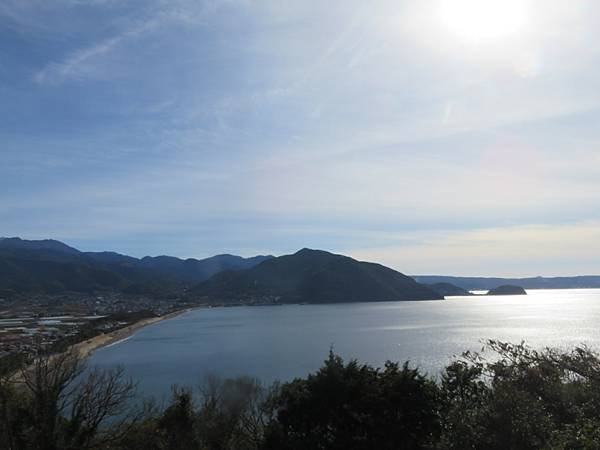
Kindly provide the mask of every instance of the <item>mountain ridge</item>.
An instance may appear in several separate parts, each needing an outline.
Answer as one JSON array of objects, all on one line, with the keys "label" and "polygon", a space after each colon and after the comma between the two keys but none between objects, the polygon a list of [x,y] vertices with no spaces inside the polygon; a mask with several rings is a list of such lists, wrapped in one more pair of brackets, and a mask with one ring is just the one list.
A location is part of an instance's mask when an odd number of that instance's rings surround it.
[{"label": "mountain ridge", "polygon": [[41,240],[26,240],[19,238],[1,238],[0,243],[0,290],[4,293],[38,293],[45,294],[69,291],[82,292],[92,292],[100,290],[111,290],[129,293],[158,293],[175,289],[185,283],[190,284],[202,282],[221,270],[239,270],[252,266],[272,257],[260,255],[249,258],[245,258],[234,255],[218,255],[203,259],[167,257],[151,257],[137,258],[109,251],[101,252],[83,252],[59,241],[49,239]]},{"label": "mountain ridge", "polygon": [[435,275],[411,275],[416,280],[425,284],[448,283],[469,291],[476,290],[490,290],[506,284],[520,286],[526,289],[566,289],[589,288],[600,288],[600,276],[594,275],[571,276],[555,277],[544,277],[540,276],[536,277],[512,278],[490,277],[466,277]]},{"label": "mountain ridge", "polygon": [[[357,276],[370,278],[373,287],[379,283],[373,278],[376,272],[388,283],[394,282],[390,271],[407,276],[380,264],[358,261],[346,256],[308,248],[304,248],[291,255],[284,255],[277,258],[271,255],[260,255],[247,258],[226,253],[201,259],[191,258],[184,259],[165,255],[138,258],[110,251],[96,252],[83,252],[55,239],[27,240],[16,237],[0,237],[0,291],[2,295],[42,293],[113,291],[144,294],[187,291],[188,287],[195,292],[201,292],[198,286],[220,273],[219,283],[233,283],[237,272],[247,270],[272,260],[282,260],[294,256],[296,261],[287,269],[280,271],[277,277],[271,276],[262,281],[269,281],[262,291],[246,286],[244,295],[281,295],[280,289],[288,289],[291,284],[298,283],[298,276],[306,277],[304,286],[295,286],[304,293],[297,292],[293,295],[302,301],[306,298],[310,283],[332,291],[344,292],[351,298],[354,292],[346,290],[337,277],[344,278],[339,266],[352,262],[371,265],[369,270],[346,267],[349,272],[355,271]],[[489,290],[505,284],[513,284],[529,289],[580,288],[600,288],[600,276],[507,278],[493,277],[461,277],[430,275],[416,275],[413,281],[423,284],[440,295],[461,295],[461,290]],[[309,265],[300,263],[305,258],[311,259],[311,264],[321,267],[318,271],[309,271]],[[338,262],[338,272],[324,263],[332,258]],[[382,295],[386,290],[375,289]],[[217,297],[223,297],[223,288]],[[288,290],[283,297],[292,295]]]},{"label": "mountain ridge", "polygon": [[194,294],[219,301],[290,303],[328,303],[370,301],[424,300],[444,299],[442,296],[405,275],[381,264],[359,261],[347,256],[330,253],[325,251],[305,248],[291,255],[285,255],[265,261],[249,269],[237,272],[225,271],[192,288]]}]

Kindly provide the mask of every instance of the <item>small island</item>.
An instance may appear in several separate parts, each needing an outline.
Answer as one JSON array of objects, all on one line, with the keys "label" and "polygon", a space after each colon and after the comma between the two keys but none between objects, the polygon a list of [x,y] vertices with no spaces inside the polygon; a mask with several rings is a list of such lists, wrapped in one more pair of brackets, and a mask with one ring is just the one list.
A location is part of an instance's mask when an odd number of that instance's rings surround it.
[{"label": "small island", "polygon": [[502,285],[488,291],[487,295],[527,295],[527,293],[523,287],[512,285]]}]

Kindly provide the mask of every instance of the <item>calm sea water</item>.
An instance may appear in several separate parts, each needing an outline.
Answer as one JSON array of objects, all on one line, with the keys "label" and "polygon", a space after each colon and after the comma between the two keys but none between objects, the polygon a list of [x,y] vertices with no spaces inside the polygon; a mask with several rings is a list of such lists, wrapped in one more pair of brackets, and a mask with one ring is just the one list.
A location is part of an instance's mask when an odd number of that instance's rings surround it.
[{"label": "calm sea water", "polygon": [[409,360],[434,376],[452,357],[468,349],[480,350],[482,340],[491,338],[514,342],[523,340],[536,347],[553,346],[566,348],[583,343],[600,350],[600,290],[531,290],[527,296],[479,297],[455,297],[442,301],[363,303],[327,305],[300,305],[198,309],[172,319],[144,328],[125,341],[99,350],[92,355],[90,364],[103,367],[123,365],[129,375],[140,381],[140,388],[143,393],[163,397],[174,383],[193,386],[198,385],[206,374],[215,374],[223,376],[250,375],[269,383],[275,380],[288,380],[316,370],[327,356],[330,347],[345,358],[356,358],[360,361],[380,366],[387,360],[402,361]]}]

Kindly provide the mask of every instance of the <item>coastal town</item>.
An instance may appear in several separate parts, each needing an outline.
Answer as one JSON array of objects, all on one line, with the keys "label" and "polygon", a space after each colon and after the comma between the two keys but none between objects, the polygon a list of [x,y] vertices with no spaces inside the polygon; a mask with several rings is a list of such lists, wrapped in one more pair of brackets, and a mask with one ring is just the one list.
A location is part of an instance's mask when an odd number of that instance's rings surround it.
[{"label": "coastal town", "polygon": [[22,355],[27,356],[40,349],[58,349],[81,342],[99,335],[105,335],[130,326],[140,321],[157,319],[193,306],[190,302],[178,297],[164,299],[142,296],[135,296],[116,293],[106,293],[91,295],[85,295],[74,293],[67,293],[59,295],[34,295],[8,299],[0,297],[0,359],[14,355]]}]

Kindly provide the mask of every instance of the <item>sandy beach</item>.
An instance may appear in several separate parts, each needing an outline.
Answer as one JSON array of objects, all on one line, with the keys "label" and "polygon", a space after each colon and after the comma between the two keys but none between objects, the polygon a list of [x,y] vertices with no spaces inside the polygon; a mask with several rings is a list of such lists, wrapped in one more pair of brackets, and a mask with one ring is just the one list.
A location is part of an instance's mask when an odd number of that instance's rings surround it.
[{"label": "sandy beach", "polygon": [[191,311],[196,308],[187,308],[187,309],[175,311],[171,313],[162,316],[144,319],[125,327],[108,333],[98,335],[93,338],[74,345],[73,348],[78,351],[82,357],[87,357],[95,350],[118,342],[126,339],[142,328],[161,321],[173,318],[187,312]]}]

